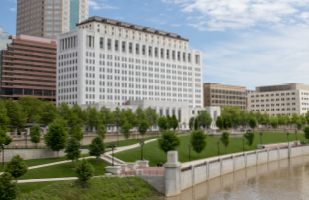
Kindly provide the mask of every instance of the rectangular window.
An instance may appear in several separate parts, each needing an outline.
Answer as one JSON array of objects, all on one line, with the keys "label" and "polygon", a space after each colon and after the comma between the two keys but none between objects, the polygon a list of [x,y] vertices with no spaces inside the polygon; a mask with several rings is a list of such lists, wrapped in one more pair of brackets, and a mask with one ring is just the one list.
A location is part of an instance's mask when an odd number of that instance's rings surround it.
[{"label": "rectangular window", "polygon": [[136,53],[138,56],[139,52],[139,44],[136,44]]},{"label": "rectangular window", "polygon": [[102,37],[100,37],[100,48],[103,49],[104,42],[104,38]]},{"label": "rectangular window", "polygon": [[111,39],[108,39],[107,44],[108,50],[111,50]]},{"label": "rectangular window", "polygon": [[118,45],[118,40],[115,40],[115,51],[118,51],[119,43]]},{"label": "rectangular window", "polygon": [[122,43],[122,52],[125,52],[126,48],[126,42],[124,40]]},{"label": "rectangular window", "polygon": [[129,53],[133,53],[133,47],[132,43],[129,43]]}]

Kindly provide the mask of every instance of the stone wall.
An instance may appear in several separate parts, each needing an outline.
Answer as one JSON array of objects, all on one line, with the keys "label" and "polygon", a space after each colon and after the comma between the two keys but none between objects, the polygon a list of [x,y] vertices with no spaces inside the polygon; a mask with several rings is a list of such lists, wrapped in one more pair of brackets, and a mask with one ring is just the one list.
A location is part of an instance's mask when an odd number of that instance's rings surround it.
[{"label": "stone wall", "polygon": [[[7,162],[11,160],[13,156],[18,155],[19,155],[25,160],[39,159],[48,158],[53,158],[57,157],[57,152],[55,151],[50,150],[46,149],[26,149],[22,150],[4,150],[4,158],[4,162]],[[90,151],[87,149],[81,149],[81,154],[86,154]],[[59,150],[59,156],[61,157],[66,155],[62,149],[60,152]],[[3,152],[1,152],[0,155],[0,160],[2,163],[3,153]]]}]

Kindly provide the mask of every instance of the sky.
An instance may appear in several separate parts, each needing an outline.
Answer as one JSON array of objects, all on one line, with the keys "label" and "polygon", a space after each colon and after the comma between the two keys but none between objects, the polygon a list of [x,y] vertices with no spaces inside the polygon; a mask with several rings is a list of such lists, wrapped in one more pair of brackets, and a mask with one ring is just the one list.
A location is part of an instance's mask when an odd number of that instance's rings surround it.
[{"label": "sky", "polygon": [[[189,48],[200,50],[203,54],[203,82],[209,82],[245,86],[249,89],[253,89],[257,86],[290,83],[300,83],[309,84],[309,0],[89,0],[89,16],[100,16],[175,33],[189,40]],[[1,0],[0,13],[0,25],[7,32],[13,36],[16,32],[16,0]]]}]

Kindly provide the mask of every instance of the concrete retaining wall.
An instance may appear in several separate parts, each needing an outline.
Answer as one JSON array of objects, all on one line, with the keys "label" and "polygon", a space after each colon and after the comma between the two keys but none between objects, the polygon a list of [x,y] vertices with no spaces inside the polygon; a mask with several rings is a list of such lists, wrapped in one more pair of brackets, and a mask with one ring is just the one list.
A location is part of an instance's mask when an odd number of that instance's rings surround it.
[{"label": "concrete retaining wall", "polygon": [[[268,150],[264,150],[248,152],[240,154],[241,153],[226,156],[222,158],[217,159],[211,158],[202,160],[200,164],[191,166],[183,169],[186,169],[181,172],[181,190],[187,189],[195,185],[214,178],[218,177],[222,175],[231,173],[244,168],[258,165],[260,171],[268,170],[266,164],[275,161],[282,160],[282,165],[285,165],[284,159],[288,159],[290,157],[294,157],[301,156],[309,154],[309,146],[298,146],[296,147],[291,147],[289,153],[289,148],[285,147]],[[254,172],[250,173],[254,176]]]},{"label": "concrete retaining wall", "polygon": [[[11,160],[13,156],[18,155],[19,155],[25,160],[38,159],[49,158],[53,158],[57,157],[57,152],[55,151],[44,149],[31,149],[27,150],[26,149],[22,150],[4,150],[4,162],[7,162]],[[87,149],[81,149],[81,154],[85,154],[89,153],[89,150]],[[59,156],[61,157],[66,155],[63,150],[61,151],[59,151]],[[2,163],[2,160],[3,152],[1,152],[0,155],[0,159]]]}]

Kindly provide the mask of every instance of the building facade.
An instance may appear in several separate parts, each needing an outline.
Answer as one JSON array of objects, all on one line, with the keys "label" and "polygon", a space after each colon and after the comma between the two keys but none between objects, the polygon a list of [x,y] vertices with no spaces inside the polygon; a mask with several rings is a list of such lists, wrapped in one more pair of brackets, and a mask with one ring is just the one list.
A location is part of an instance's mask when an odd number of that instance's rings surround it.
[{"label": "building facade", "polygon": [[3,29],[4,28],[0,27],[0,84],[1,82],[1,77],[2,61],[2,50],[7,50],[8,43],[9,44],[13,43],[12,42],[11,38],[10,40],[9,38],[9,34],[4,32],[3,33]]},{"label": "building facade", "polygon": [[57,45],[56,41],[51,39],[31,36],[24,35],[10,36],[10,38],[14,41],[8,45],[8,49],[2,51],[1,86],[1,93],[0,98],[11,98],[15,100],[21,97],[30,96],[55,102],[56,100],[56,51]]},{"label": "building facade", "polygon": [[238,107],[243,110],[246,110],[246,87],[229,85],[222,84],[216,83],[204,83],[203,86],[203,99],[204,107],[209,106],[217,106],[221,107],[221,109],[225,107],[231,107],[233,106]]},{"label": "building facade", "polygon": [[22,34],[40,37],[56,38],[58,34],[72,30],[76,29],[76,24],[88,18],[88,14],[89,10],[88,5],[88,0],[44,0],[46,1],[38,0],[17,0],[17,19],[16,34]]},{"label": "building facade", "polygon": [[247,111],[259,111],[263,113],[266,112],[270,115],[276,116],[279,114],[292,116],[293,113],[297,113],[298,115],[302,115],[306,114],[309,109],[309,86],[298,83],[291,83],[287,84],[256,87],[256,92],[248,94],[248,106]]},{"label": "building facade", "polygon": [[57,51],[57,104],[60,105],[63,101],[70,105],[77,103],[80,105],[85,104],[93,104],[98,102],[113,103],[120,105],[124,104],[130,100],[151,100],[167,102],[185,102],[191,107],[202,107],[202,55],[200,51],[194,50],[189,50],[189,44],[187,40],[176,34],[100,17],[92,17],[77,26],[77,30],[72,31],[59,35],[57,39],[59,43]]}]

